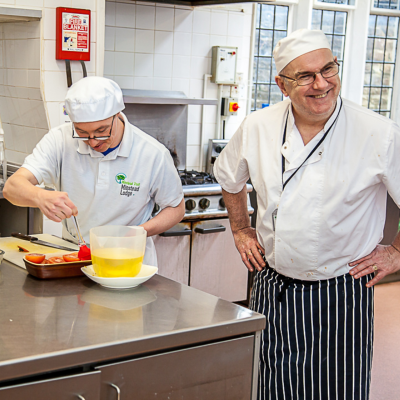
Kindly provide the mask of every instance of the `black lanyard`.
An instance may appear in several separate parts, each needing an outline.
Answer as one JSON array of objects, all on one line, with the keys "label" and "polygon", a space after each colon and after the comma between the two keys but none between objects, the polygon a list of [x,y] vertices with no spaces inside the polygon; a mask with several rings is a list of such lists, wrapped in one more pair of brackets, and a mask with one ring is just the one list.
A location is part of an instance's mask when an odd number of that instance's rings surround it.
[{"label": "black lanyard", "polygon": [[[340,112],[341,111],[343,102],[341,101],[340,108],[338,113],[335,119],[329,128],[325,133],[324,135],[309,154],[305,160],[302,163],[295,171],[286,181],[287,182],[283,182],[283,177],[285,170],[285,159],[283,155],[282,153],[282,183],[283,185],[282,192],[287,184],[294,176],[304,164],[311,156],[321,144],[324,141],[331,129],[335,124],[339,116]],[[284,130],[283,139],[282,146],[283,146],[286,140],[286,134],[288,118],[289,114],[289,109],[288,111]]]}]

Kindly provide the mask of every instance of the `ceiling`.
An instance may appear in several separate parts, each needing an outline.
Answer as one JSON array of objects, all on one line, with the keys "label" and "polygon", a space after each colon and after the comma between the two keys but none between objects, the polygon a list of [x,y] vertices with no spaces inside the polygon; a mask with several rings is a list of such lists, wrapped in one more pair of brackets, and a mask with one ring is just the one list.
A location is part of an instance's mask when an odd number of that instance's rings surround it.
[{"label": "ceiling", "polygon": [[[187,0],[158,0],[155,2],[160,3],[173,4],[191,6],[204,6],[222,4],[244,3],[253,3],[258,1],[256,0],[191,0],[193,1]],[[145,0],[143,1],[148,1],[154,3],[154,0]],[[270,0],[273,1],[275,0]]]}]

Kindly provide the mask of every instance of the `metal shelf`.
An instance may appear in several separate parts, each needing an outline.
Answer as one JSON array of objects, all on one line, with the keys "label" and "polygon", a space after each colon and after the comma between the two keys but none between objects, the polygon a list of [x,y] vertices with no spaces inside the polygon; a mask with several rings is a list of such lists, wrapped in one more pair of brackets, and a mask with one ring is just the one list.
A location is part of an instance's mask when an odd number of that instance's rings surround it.
[{"label": "metal shelf", "polygon": [[124,89],[123,91],[122,89],[124,102],[126,104],[138,104],[173,105],[218,105],[218,99],[187,98],[183,92],[173,91],[164,91],[146,90]]},{"label": "metal shelf", "polygon": [[42,18],[42,10],[34,10],[22,8],[0,7],[0,23],[6,22],[20,22],[37,21]]}]

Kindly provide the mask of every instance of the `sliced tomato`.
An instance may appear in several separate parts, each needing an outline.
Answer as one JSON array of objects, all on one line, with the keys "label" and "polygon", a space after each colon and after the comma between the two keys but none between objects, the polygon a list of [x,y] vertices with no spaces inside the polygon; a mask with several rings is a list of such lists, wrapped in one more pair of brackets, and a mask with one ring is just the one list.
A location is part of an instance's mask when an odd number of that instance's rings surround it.
[{"label": "sliced tomato", "polygon": [[65,262],[63,258],[64,257],[57,256],[52,257],[48,258],[48,262],[51,264],[63,263]]},{"label": "sliced tomato", "polygon": [[29,250],[26,249],[20,246],[17,246],[20,252],[28,252],[29,254]]},{"label": "sliced tomato", "polygon": [[80,258],[78,256],[78,252],[74,252],[76,253],[72,253],[63,255],[63,260],[64,258],[65,262],[76,262],[80,261]]},{"label": "sliced tomato", "polygon": [[46,264],[50,264],[50,262],[46,259],[44,260],[43,261],[41,264],[43,265]]},{"label": "sliced tomato", "polygon": [[34,263],[40,264],[45,260],[45,256],[44,254],[34,253],[30,253],[25,256],[26,260],[27,260]]}]

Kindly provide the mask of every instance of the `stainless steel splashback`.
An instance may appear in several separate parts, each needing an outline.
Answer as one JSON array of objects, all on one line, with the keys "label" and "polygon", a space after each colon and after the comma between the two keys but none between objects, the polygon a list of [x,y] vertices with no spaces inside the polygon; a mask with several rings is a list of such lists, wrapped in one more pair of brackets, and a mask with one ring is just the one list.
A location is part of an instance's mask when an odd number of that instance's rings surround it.
[{"label": "stainless steel splashback", "polygon": [[186,163],[187,135],[188,117],[188,105],[217,105],[217,99],[190,99],[185,96],[183,92],[163,91],[131,90],[123,90],[125,107],[124,112],[130,122],[165,145],[170,151],[177,169],[186,169]]}]

